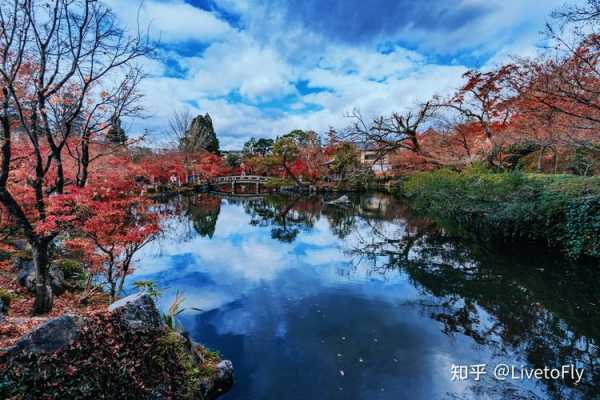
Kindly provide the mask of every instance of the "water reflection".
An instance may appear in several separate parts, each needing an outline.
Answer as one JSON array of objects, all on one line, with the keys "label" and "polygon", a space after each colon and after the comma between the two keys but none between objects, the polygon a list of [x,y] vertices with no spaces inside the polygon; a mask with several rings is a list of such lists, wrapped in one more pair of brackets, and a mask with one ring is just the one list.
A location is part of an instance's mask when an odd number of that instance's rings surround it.
[{"label": "water reflection", "polygon": [[[236,364],[237,385],[226,399],[466,399],[477,398],[502,399],[591,399],[600,397],[598,280],[589,266],[574,265],[544,250],[461,239],[450,230],[413,215],[400,203],[384,195],[355,196],[347,207],[329,205],[327,199],[278,196],[260,199],[221,199],[207,195],[178,199],[172,206],[181,212],[166,222],[166,236],[143,251],[136,279],[153,279],[167,290],[161,304],[168,304],[176,289],[185,291],[188,307],[199,307],[203,312],[185,314],[183,322],[194,338],[220,350]],[[539,367],[572,364],[585,369],[584,379],[577,387],[571,381],[497,381],[487,374],[478,382],[451,382],[450,365],[500,362]]]}]

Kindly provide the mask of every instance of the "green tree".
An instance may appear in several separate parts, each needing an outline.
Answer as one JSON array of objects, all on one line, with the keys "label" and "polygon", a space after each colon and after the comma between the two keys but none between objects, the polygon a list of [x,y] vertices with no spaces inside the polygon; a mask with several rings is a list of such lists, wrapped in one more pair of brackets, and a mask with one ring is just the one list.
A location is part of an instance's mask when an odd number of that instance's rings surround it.
[{"label": "green tree", "polygon": [[251,137],[244,145],[242,150],[245,155],[254,155],[255,150],[257,141],[255,137]]},{"label": "green tree", "polygon": [[354,146],[350,143],[343,143],[337,147],[335,151],[333,161],[331,166],[334,172],[338,174],[343,180],[347,173],[359,165],[359,160],[358,155]]},{"label": "green tree", "polygon": [[274,139],[261,138],[256,141],[255,148],[255,153],[260,155],[264,157],[272,151],[274,143]]},{"label": "green tree", "polygon": [[128,139],[126,134],[124,130],[121,125],[121,120],[117,117],[113,117],[111,120],[111,125],[106,135],[107,140],[112,144],[119,145],[125,145]]},{"label": "green tree", "polygon": [[265,156],[271,153],[274,143],[273,139],[263,138],[257,139],[253,137],[247,141],[244,145],[243,150],[244,154],[249,155],[256,155]]},{"label": "green tree", "polygon": [[219,141],[214,130],[212,120],[209,114],[204,115],[206,116],[199,115],[193,119],[189,128],[180,140],[179,144],[180,150],[187,152],[194,152],[203,149],[211,153],[218,154],[219,152]]},{"label": "green tree", "polygon": [[273,157],[275,163],[281,165],[298,186],[302,186],[302,183],[291,170],[290,165],[299,158],[301,151],[301,147],[305,145],[308,141],[308,137],[307,133],[301,130],[294,130],[289,133],[278,138],[276,140],[273,146]]},{"label": "green tree", "polygon": [[228,153],[226,156],[225,160],[228,166],[232,168],[236,168],[240,166],[241,164],[241,157],[234,153]]}]

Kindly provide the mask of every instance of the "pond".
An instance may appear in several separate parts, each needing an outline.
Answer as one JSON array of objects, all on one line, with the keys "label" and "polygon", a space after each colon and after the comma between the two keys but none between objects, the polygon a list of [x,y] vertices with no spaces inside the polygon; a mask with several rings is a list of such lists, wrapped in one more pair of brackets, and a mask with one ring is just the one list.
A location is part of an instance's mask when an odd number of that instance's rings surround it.
[{"label": "pond", "polygon": [[[158,304],[165,309],[180,291],[185,296],[185,311],[178,319],[193,339],[221,352],[222,356],[233,361],[237,382],[224,399],[412,399],[600,399],[600,285],[595,265],[577,265],[544,248],[458,237],[449,228],[413,214],[404,203],[385,194],[353,195],[349,204],[332,205],[323,197],[222,198],[207,194],[172,199],[161,205],[173,215],[165,221],[165,233],[140,252],[135,273],[128,281],[154,280],[164,292]],[[576,374],[565,373],[564,378],[532,379],[494,376],[494,369],[503,364],[516,367],[516,373],[533,368],[572,366],[584,371],[579,383]]]}]

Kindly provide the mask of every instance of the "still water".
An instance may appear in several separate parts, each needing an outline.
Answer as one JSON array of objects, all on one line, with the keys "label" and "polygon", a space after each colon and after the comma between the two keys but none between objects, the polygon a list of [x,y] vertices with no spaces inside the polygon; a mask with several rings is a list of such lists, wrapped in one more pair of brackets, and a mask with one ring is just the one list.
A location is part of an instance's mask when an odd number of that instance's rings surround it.
[{"label": "still water", "polygon": [[[163,291],[159,306],[167,308],[178,290],[184,294],[186,310],[179,319],[193,339],[221,352],[223,357],[234,361],[236,385],[223,399],[273,400],[288,399],[411,399],[600,399],[600,284],[596,265],[576,265],[545,249],[459,238],[450,229],[413,215],[403,203],[382,194],[355,196],[349,205],[331,205],[323,198],[270,197],[240,200],[203,194],[175,199],[160,206],[172,211],[161,238],[144,248],[138,257],[136,274],[129,281],[153,279]],[[570,379],[496,379],[494,369],[498,364],[528,368],[559,368],[570,365],[585,370],[578,386]],[[456,367],[478,365],[465,375]]]}]

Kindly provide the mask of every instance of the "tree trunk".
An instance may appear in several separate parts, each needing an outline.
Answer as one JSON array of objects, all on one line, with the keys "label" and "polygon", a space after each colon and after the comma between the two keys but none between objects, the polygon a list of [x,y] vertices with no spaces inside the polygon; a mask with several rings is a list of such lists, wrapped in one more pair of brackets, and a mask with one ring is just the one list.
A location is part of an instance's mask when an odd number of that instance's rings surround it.
[{"label": "tree trunk", "polygon": [[302,187],[303,185],[298,178],[294,175],[290,169],[287,164],[287,162],[284,158],[282,165],[283,163],[283,166],[288,175],[292,178],[298,187]]},{"label": "tree trunk", "polygon": [[81,145],[80,172],[79,176],[77,178],[77,184],[79,187],[83,187],[86,185],[88,177],[89,157],[89,144],[87,143],[87,139],[83,138]]},{"label": "tree trunk", "polygon": [[56,193],[61,194],[63,194],[64,190],[65,179],[64,178],[64,171],[60,152],[56,155],[55,154],[56,172],[57,174],[55,182],[56,182],[55,187]]},{"label": "tree trunk", "polygon": [[413,152],[417,153],[415,154],[420,154],[421,152],[421,150],[416,131],[414,131],[409,133],[410,140],[412,144],[413,148]]},{"label": "tree trunk", "polygon": [[123,292],[124,285],[126,277],[127,277],[131,261],[131,257],[128,256],[126,260],[124,260],[122,265],[120,278],[117,293],[120,294]]},{"label": "tree trunk", "polygon": [[44,239],[33,241],[32,245],[33,261],[36,273],[36,295],[33,309],[33,313],[36,315],[46,314],[52,309],[53,301],[53,295],[52,290],[49,284],[49,268],[48,245],[48,241]]},{"label": "tree trunk", "polygon": [[538,157],[537,170],[539,172],[543,172],[543,160],[545,152],[546,147],[545,146],[541,146],[540,151],[540,153]]}]

